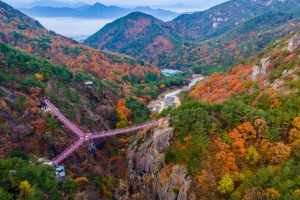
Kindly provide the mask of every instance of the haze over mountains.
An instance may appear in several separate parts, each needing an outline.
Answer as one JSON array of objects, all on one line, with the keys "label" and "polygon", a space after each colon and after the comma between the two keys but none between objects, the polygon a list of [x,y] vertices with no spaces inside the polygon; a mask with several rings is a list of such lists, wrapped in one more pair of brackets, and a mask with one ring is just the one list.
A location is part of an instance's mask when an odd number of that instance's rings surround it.
[{"label": "haze over mountains", "polygon": [[[158,8],[180,13],[186,12],[199,11],[204,10],[223,2],[227,0],[221,0],[211,1],[207,0],[195,1],[188,1],[184,2],[176,1],[162,1],[158,3],[157,1],[150,1],[146,2],[141,1],[137,4],[130,1],[119,3],[114,3],[117,1],[108,1],[102,0],[98,3],[101,3],[107,5],[116,6],[124,8],[146,7],[150,7],[155,9],[159,9]],[[93,5],[96,1],[90,1],[78,2],[74,3],[68,2],[62,2],[63,0],[58,1],[54,0],[37,0],[30,3],[26,3],[23,0],[22,3],[9,0],[5,0],[3,1],[9,3],[17,8],[32,8],[37,6],[48,7],[63,7],[76,8],[87,5],[89,6]],[[19,0],[14,0],[17,1]]]},{"label": "haze over mountains", "polygon": [[122,17],[132,12],[140,11],[154,16],[161,19],[166,20],[170,20],[180,15],[179,14],[171,11],[160,9],[153,9],[149,7],[124,8],[116,6],[107,6],[103,4],[99,3],[95,3],[95,4],[91,6],[85,5],[78,7],[74,8],[66,7],[48,7],[38,6],[30,8],[20,8],[19,10],[28,15],[34,17],[64,17],[87,18],[96,18],[109,19]]},{"label": "haze over mountains", "polygon": [[38,6],[49,7],[47,6],[54,7],[66,7],[75,8],[83,6],[89,5],[89,4],[82,2],[70,3],[72,2],[64,2],[52,0],[41,0],[37,1],[34,1],[28,4],[25,3],[17,4],[17,8],[18,7],[30,8]]},{"label": "haze over mountains", "polygon": [[177,3],[174,1],[173,3],[161,1],[161,5],[154,2],[156,1],[144,3],[141,0],[140,4],[130,4],[130,1],[123,4],[106,2],[107,6],[101,3],[96,3],[92,5],[91,1],[77,2],[76,3],[51,0],[42,0],[34,1],[30,3],[26,3],[26,1],[22,1],[22,3],[17,3],[18,0],[5,0],[3,1],[13,5],[24,13],[38,20],[48,29],[69,37],[81,42],[88,37],[93,34],[105,25],[111,22],[132,12],[142,12],[151,15],[164,21],[169,21],[174,19],[182,12],[186,12],[191,13],[195,11],[205,10],[205,9],[225,0],[220,0],[213,2],[205,0],[198,2],[194,2],[192,3],[188,1],[183,3]]}]

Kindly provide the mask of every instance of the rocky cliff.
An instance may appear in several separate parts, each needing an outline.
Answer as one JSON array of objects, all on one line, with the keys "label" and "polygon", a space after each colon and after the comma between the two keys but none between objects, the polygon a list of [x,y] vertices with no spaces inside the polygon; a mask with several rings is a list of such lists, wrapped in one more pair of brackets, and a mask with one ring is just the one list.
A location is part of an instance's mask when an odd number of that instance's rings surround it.
[{"label": "rocky cliff", "polygon": [[296,50],[300,47],[300,33],[298,33],[292,37],[289,43],[289,45],[287,49],[288,49],[288,51],[292,52]]},{"label": "rocky cliff", "polygon": [[268,58],[262,58],[260,62],[260,65],[259,66],[255,65],[253,67],[253,71],[251,76],[253,81],[255,81],[260,77],[262,77],[267,74],[268,70],[268,67],[271,61],[271,57],[266,57]]},{"label": "rocky cliff", "polygon": [[191,179],[187,174],[185,166],[180,166],[178,165],[172,166],[164,164],[165,153],[169,146],[173,136],[174,129],[169,127],[169,123],[166,122],[153,130],[142,131],[138,133],[138,139],[129,146],[128,153],[128,169],[130,173],[128,179],[124,181],[124,183],[120,185],[115,194],[115,199],[132,199],[136,200],[141,199],[166,199],[170,200],[181,199],[188,199],[188,191],[191,184]]}]

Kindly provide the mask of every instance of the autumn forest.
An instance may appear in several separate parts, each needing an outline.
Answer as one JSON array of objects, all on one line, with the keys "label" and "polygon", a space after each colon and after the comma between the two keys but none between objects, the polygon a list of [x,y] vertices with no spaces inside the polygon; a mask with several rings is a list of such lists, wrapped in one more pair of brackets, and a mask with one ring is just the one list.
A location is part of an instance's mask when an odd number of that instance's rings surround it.
[{"label": "autumn forest", "polygon": [[[170,22],[165,23],[153,17],[140,13],[130,14],[109,24],[82,44],[45,28],[37,21],[0,0],[0,176],[0,199],[135,199],[205,199],[255,200],[300,199],[300,42],[298,1],[273,1],[269,4],[262,0],[256,2],[232,0],[205,11],[182,15]],[[163,118],[167,119],[157,126],[126,134],[94,140],[83,145],[59,164],[64,167],[66,176],[61,180],[55,176],[55,166],[44,165],[66,149],[79,138],[53,115],[41,106],[41,100],[48,97],[61,113],[86,134],[123,128]],[[201,74],[205,78],[189,89],[178,93],[178,106],[169,106],[158,113],[148,109],[149,103],[172,91],[185,87],[191,82],[193,74]],[[170,77],[161,73],[162,68],[179,69],[183,72]],[[232,14],[233,5],[244,9],[244,14]],[[121,33],[116,27],[123,27]],[[258,6],[266,6],[264,11]]]}]

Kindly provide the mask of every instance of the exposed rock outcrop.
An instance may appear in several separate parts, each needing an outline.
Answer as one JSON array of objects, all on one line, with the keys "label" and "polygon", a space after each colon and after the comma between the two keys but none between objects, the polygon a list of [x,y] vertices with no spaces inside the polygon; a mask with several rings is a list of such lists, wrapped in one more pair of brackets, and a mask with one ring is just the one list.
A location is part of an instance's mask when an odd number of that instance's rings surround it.
[{"label": "exposed rock outcrop", "polygon": [[256,81],[258,77],[261,77],[267,74],[268,70],[268,67],[271,61],[271,57],[266,57],[268,58],[262,58],[260,62],[260,65],[259,66],[255,65],[253,67],[253,71],[251,75],[252,80],[255,81]]},{"label": "exposed rock outcrop", "polygon": [[[192,182],[190,178],[187,174],[186,168],[183,166],[176,165],[171,169],[171,173],[168,177],[164,172],[169,170],[167,168],[162,170],[162,171],[159,175],[159,182],[158,189],[159,189],[158,193],[159,199],[170,200],[176,199],[181,200],[189,199],[188,198],[188,189],[190,188],[191,182]],[[165,178],[168,181],[164,181]]]},{"label": "exposed rock outcrop", "polygon": [[[158,199],[163,200],[188,199],[188,191],[191,184],[191,180],[187,173],[185,166],[178,166],[180,165],[170,166],[164,164],[165,154],[170,144],[170,142],[173,136],[173,128],[170,128],[168,122],[165,122],[164,124],[158,127],[150,134],[146,131],[138,133],[138,139],[129,146],[128,158],[130,175],[127,184],[122,184],[118,189],[115,195],[115,199]],[[127,185],[127,191],[125,186],[123,185]]]},{"label": "exposed rock outcrop", "polygon": [[289,44],[288,48],[287,48],[289,52],[293,52],[299,48],[300,46],[300,32],[298,33],[292,37],[289,43]]},{"label": "exposed rock outcrop", "polygon": [[[294,72],[299,71],[300,67],[296,67],[292,69],[286,69],[282,72],[281,77],[276,79],[271,85],[272,88],[275,89],[277,89],[284,85],[286,81],[282,78],[289,76],[293,81],[299,80],[299,76]],[[265,85],[266,86],[270,85],[270,83],[267,84],[269,85],[266,85],[266,82]]]}]

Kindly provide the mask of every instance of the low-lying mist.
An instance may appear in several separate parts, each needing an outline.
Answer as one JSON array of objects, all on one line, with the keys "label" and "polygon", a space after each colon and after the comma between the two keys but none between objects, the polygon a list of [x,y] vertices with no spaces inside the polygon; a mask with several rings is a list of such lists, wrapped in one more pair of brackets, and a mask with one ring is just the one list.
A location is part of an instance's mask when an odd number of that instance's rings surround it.
[{"label": "low-lying mist", "polygon": [[39,21],[43,26],[49,30],[55,31],[57,33],[71,38],[80,42],[96,32],[108,23],[109,23],[115,20],[116,19],[92,19],[70,18],[61,18],[63,17],[55,18],[49,18],[35,17],[35,19]]}]

